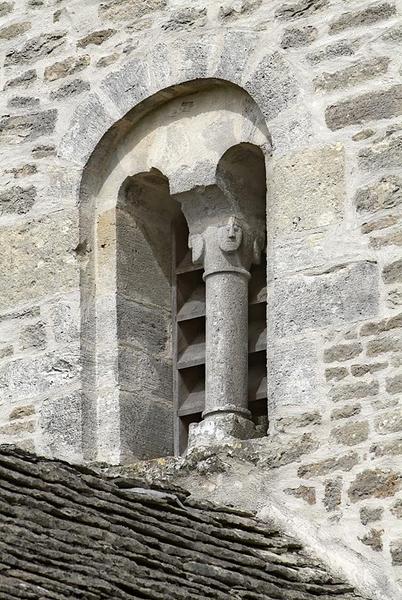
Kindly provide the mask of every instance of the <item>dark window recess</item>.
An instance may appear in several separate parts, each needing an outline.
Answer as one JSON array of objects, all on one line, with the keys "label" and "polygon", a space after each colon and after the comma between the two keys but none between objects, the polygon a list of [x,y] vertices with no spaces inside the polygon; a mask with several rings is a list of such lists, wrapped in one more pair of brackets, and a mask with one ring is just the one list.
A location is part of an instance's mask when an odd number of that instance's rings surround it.
[{"label": "dark window recess", "polygon": [[[173,286],[173,307],[174,323],[173,340],[175,421],[175,454],[182,454],[187,446],[189,424],[201,422],[205,399],[205,284],[202,277],[203,273],[202,264],[194,265],[191,260],[191,253],[188,248],[188,229],[183,216],[176,223],[174,238],[175,252]],[[252,265],[249,286],[249,372],[248,377],[249,409],[260,434],[265,435],[268,427],[267,406],[266,343],[266,254],[263,252],[261,265]]]}]

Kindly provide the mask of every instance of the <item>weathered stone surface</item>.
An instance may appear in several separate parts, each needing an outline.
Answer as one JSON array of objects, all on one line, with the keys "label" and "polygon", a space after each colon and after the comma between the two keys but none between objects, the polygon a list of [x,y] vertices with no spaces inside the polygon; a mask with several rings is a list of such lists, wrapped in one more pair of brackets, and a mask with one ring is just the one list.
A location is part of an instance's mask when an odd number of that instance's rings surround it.
[{"label": "weathered stone surface", "polygon": [[346,367],[333,367],[325,369],[325,375],[326,381],[330,382],[331,381],[339,381],[343,379],[348,376],[348,371]]},{"label": "weathered stone surface", "polygon": [[282,37],[281,44],[282,49],[297,48],[308,45],[316,39],[318,35],[318,31],[315,27],[311,26],[307,26],[303,27],[294,27],[286,29]]},{"label": "weathered stone surface", "polygon": [[351,365],[351,371],[352,375],[356,377],[360,377],[380,371],[384,369],[388,366],[388,363],[370,363],[372,364]]},{"label": "weathered stone surface", "polygon": [[347,56],[351,56],[355,53],[355,48],[353,42],[349,40],[341,40],[334,43],[329,44],[323,48],[313,51],[307,54],[306,58],[311,64],[315,65],[327,60],[336,59],[340,57]]},{"label": "weathered stone surface", "polygon": [[166,8],[167,4],[167,0],[109,0],[106,2],[102,2],[99,7],[99,16],[103,19],[107,19],[113,21],[117,21],[131,19],[135,19],[137,20],[145,15],[153,13],[158,10],[162,10]]},{"label": "weathered stone surface", "polygon": [[[78,266],[73,258],[72,251],[77,245],[77,232],[75,226],[75,219],[69,214],[60,212],[53,216],[45,217],[41,220],[17,227],[0,229],[0,245],[3,249],[0,258],[0,310],[4,311],[21,303],[28,303],[37,298],[60,292],[78,285]],[[16,269],[18,265],[18,277],[16,277]]]},{"label": "weathered stone surface", "polygon": [[348,344],[339,344],[331,347],[324,350],[324,362],[340,362],[349,360],[359,355],[363,350],[362,346],[360,342],[355,342]]},{"label": "weathered stone surface", "polygon": [[388,246],[402,246],[402,229],[398,229],[400,230],[390,231],[385,234],[381,236],[373,237],[370,240],[370,247],[377,249]]},{"label": "weathered stone surface", "polygon": [[304,433],[290,441],[285,445],[272,445],[259,461],[260,466],[272,469],[273,468],[279,468],[299,460],[304,455],[309,454],[318,449],[319,443],[315,437],[310,433]]},{"label": "weathered stone surface", "polygon": [[207,21],[207,11],[204,7],[200,9],[196,8],[184,8],[172,12],[166,22],[162,24],[162,29],[166,31],[178,31],[196,27],[199,28],[203,27]]},{"label": "weathered stone surface", "polygon": [[316,491],[314,487],[301,485],[296,488],[288,488],[283,491],[288,495],[294,496],[294,497],[303,499],[306,502],[311,505],[316,504]]},{"label": "weathered stone surface", "polygon": [[360,443],[368,439],[369,427],[368,421],[355,421],[342,426],[336,428],[331,431],[331,436],[337,443],[349,446],[352,446]]},{"label": "weathered stone surface", "polygon": [[12,173],[15,179],[19,179],[24,177],[33,175],[37,173],[37,166],[34,164],[30,164],[26,163],[26,164],[6,170],[7,173]]},{"label": "weathered stone surface", "polygon": [[24,327],[21,332],[20,337],[20,346],[22,350],[30,349],[35,350],[43,350],[46,346],[46,333],[45,324],[42,322],[37,322],[37,323]]},{"label": "weathered stone surface", "polygon": [[382,336],[368,342],[367,347],[367,355],[370,357],[389,352],[397,352],[402,350],[402,341],[400,337],[394,336]]},{"label": "weathered stone surface", "polygon": [[112,36],[116,33],[116,29],[107,29],[95,31],[89,34],[78,40],[77,45],[78,48],[86,48],[91,45],[101,45]]},{"label": "weathered stone surface", "polygon": [[[356,210],[360,213],[374,213],[381,210],[393,209],[402,205],[402,179],[394,175],[388,175],[383,177],[375,184],[358,190],[355,199]],[[371,150],[366,150],[365,153],[366,157]],[[360,161],[364,155],[360,154]]]},{"label": "weathered stone surface", "polygon": [[130,343],[139,348],[141,348],[154,355],[159,355],[165,352],[170,339],[169,332],[169,322],[170,318],[169,313],[161,310],[156,307],[152,308],[138,302],[132,301],[123,297],[118,297],[117,302],[117,325],[119,332],[119,339],[124,343]]},{"label": "weathered stone surface", "polygon": [[324,498],[323,502],[326,509],[329,512],[336,510],[340,506],[342,501],[342,497],[343,481],[341,477],[331,480],[326,481],[325,484]]},{"label": "weathered stone surface", "polygon": [[277,51],[264,57],[256,69],[251,79],[247,82],[245,87],[256,101],[264,115],[266,119],[272,119],[278,116],[280,112],[294,104],[299,94],[299,87],[296,79],[288,64]]},{"label": "weathered stone surface", "polygon": [[[375,231],[385,229],[394,225],[399,222],[398,216],[387,215],[383,217],[370,222],[363,223],[361,227],[361,232],[364,234],[369,234]],[[372,239],[370,243],[374,240]]]},{"label": "weathered stone surface", "polygon": [[375,457],[392,456],[397,456],[402,455],[402,440],[394,440],[394,441],[383,443],[377,443],[373,444],[370,448],[370,452],[374,453]]},{"label": "weathered stone surface", "polygon": [[391,509],[391,513],[399,519],[401,519],[402,517],[402,500],[397,500],[394,504]]},{"label": "weathered stone surface", "polygon": [[0,5],[0,17],[2,17],[8,14],[13,10],[14,4],[13,2],[1,2]]},{"label": "weathered stone surface", "polygon": [[45,145],[41,144],[37,146],[35,146],[32,150],[32,155],[33,157],[38,159],[56,155],[56,150],[54,146],[52,145]]},{"label": "weathered stone surface", "polygon": [[352,322],[378,314],[378,294],[377,290],[378,280],[377,265],[365,261],[338,266],[327,271],[310,273],[302,276],[298,275],[283,281],[275,282],[274,305],[270,308],[275,330],[280,336],[286,336],[302,331],[307,328],[318,328],[329,325],[336,325],[345,322]]},{"label": "weathered stone surface", "polygon": [[402,540],[391,541],[391,545],[390,549],[391,553],[392,563],[395,566],[402,566]]},{"label": "weathered stone surface", "polygon": [[31,29],[32,25],[29,21],[23,21],[25,22],[15,23],[2,28],[0,28],[0,40],[10,40],[19,36]]},{"label": "weathered stone surface", "polygon": [[401,487],[402,479],[400,474],[388,469],[378,469],[367,469],[358,474],[350,486],[348,492],[349,498],[353,503],[370,498],[384,498],[393,496]]},{"label": "weathered stone surface", "polygon": [[[68,393],[59,398],[54,392],[41,402],[38,411],[39,425],[41,429],[43,444],[47,453],[53,456],[61,455],[67,460],[78,461],[82,453],[82,402],[81,393],[78,392]],[[59,363],[61,371],[64,377],[68,378],[69,369],[68,364],[61,360]]]},{"label": "weathered stone surface", "polygon": [[325,72],[314,79],[314,87],[316,91],[323,91],[330,92],[342,88],[346,88],[374,78],[387,72],[390,61],[390,57],[377,57],[355,63],[341,70],[333,72]]},{"label": "weathered stone surface", "polygon": [[231,0],[221,6],[219,10],[219,16],[221,20],[225,22],[232,21],[244,15],[249,15],[253,13],[262,5],[262,0],[241,0],[241,2],[234,2]]},{"label": "weathered stone surface", "polygon": [[104,68],[114,63],[120,58],[120,54],[118,53],[112,53],[112,54],[101,57],[96,63],[96,67],[100,68]]},{"label": "weathered stone surface", "polygon": [[20,186],[14,186],[0,192],[0,215],[11,214],[26,214],[33,207],[37,195],[37,191],[35,187],[31,186],[24,188]]},{"label": "weathered stone surface", "polygon": [[382,517],[384,512],[384,508],[380,507],[374,507],[365,506],[360,509],[360,519],[362,524],[365,525],[372,522],[379,521]]},{"label": "weathered stone surface", "polygon": [[0,427],[0,436],[22,436],[27,434],[31,434],[35,432],[35,422],[31,420],[32,421],[24,421],[12,422]]},{"label": "weathered stone surface", "polygon": [[81,71],[87,67],[90,63],[90,55],[86,54],[81,56],[75,57],[73,56],[63,60],[64,61],[57,62],[45,68],[44,74],[45,80],[49,81],[53,81],[73,74]]},{"label": "weathered stone surface", "polygon": [[402,85],[396,85],[384,91],[365,93],[330,106],[326,109],[325,116],[327,126],[332,130],[337,130],[352,125],[361,124],[367,121],[383,119],[387,119],[402,114]]},{"label": "weathered stone surface", "polygon": [[370,547],[377,552],[382,551],[383,547],[382,535],[385,530],[371,529],[368,533],[363,536],[359,538],[362,543]]},{"label": "weathered stone surface", "polygon": [[55,90],[51,92],[50,97],[53,100],[62,100],[66,98],[80,94],[90,89],[90,85],[88,81],[84,81],[80,79],[75,79]]},{"label": "weathered stone surface", "polygon": [[26,42],[21,49],[14,49],[6,53],[5,62],[6,66],[21,64],[34,61],[51,54],[65,43],[65,33],[58,32],[56,33],[44,33]]},{"label": "weathered stone surface", "polygon": [[334,409],[331,413],[331,420],[337,420],[349,418],[358,414],[361,412],[361,404],[354,404],[352,405],[346,405],[340,408]]},{"label": "weathered stone surface", "polygon": [[340,17],[332,22],[329,29],[329,34],[336,34],[347,29],[362,26],[367,26],[372,24],[389,18],[395,15],[396,9],[393,4],[385,2],[386,3],[375,4],[359,11],[345,13]]},{"label": "weathered stone surface", "polygon": [[376,132],[372,129],[368,128],[360,131],[353,135],[352,138],[353,141],[357,142],[368,139],[368,138],[373,136]]},{"label": "weathered stone surface", "polygon": [[342,145],[337,145],[314,149],[308,149],[274,161],[273,166],[273,195],[272,202],[275,230],[278,235],[283,235],[327,225],[341,220],[344,200],[344,151]]},{"label": "weathered stone surface", "polygon": [[321,414],[317,411],[315,412],[303,413],[299,415],[295,415],[290,417],[280,417],[275,420],[275,429],[280,432],[285,433],[292,429],[296,428],[302,428],[307,427],[313,425],[317,425],[321,423],[322,419]]},{"label": "weathered stone surface", "polygon": [[57,110],[52,109],[41,112],[7,117],[3,117],[0,121],[0,142],[5,143],[19,144],[22,141],[32,141],[43,135],[51,134],[54,130],[57,117]]},{"label": "weathered stone surface", "polygon": [[18,87],[27,87],[33,83],[37,79],[37,75],[36,70],[32,69],[25,72],[21,75],[6,82],[4,88],[6,89]]},{"label": "weathered stone surface", "polygon": [[352,399],[359,399],[378,395],[379,391],[379,385],[377,381],[371,381],[373,382],[366,383],[361,382],[339,385],[331,389],[329,393],[329,398],[335,402],[345,401]]},{"label": "weathered stone surface", "polygon": [[389,411],[376,417],[375,422],[375,428],[378,433],[383,434],[393,433],[397,432],[402,431],[402,409],[398,408]]},{"label": "weathered stone surface", "polygon": [[341,456],[337,458],[330,458],[318,462],[302,465],[298,470],[298,476],[302,478],[321,477],[337,471],[350,471],[353,467],[359,463],[359,457],[357,453],[354,452]]},{"label": "weathered stone surface", "polygon": [[391,394],[395,394],[402,393],[402,375],[396,375],[395,377],[387,378],[386,381],[386,391]]},{"label": "weathered stone surface", "polygon": [[40,103],[39,98],[21,96],[17,96],[8,100],[7,106],[13,108],[38,108]]},{"label": "weathered stone surface", "polygon": [[384,267],[382,273],[383,279],[386,284],[395,283],[402,283],[402,259],[394,262]]},{"label": "weathered stone surface", "polygon": [[34,405],[23,405],[25,406],[20,406],[13,409],[10,414],[9,417],[10,421],[15,420],[32,416],[35,414],[35,409]]},{"label": "weathered stone surface", "polygon": [[282,20],[292,20],[309,16],[326,8],[329,4],[328,0],[295,0],[292,2],[286,3],[276,10],[275,17]]}]

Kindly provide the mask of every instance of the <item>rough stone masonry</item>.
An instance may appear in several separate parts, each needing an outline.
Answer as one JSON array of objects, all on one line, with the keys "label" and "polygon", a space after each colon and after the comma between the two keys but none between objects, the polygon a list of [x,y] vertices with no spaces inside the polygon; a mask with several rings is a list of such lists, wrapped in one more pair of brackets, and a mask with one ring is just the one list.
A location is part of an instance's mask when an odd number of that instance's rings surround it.
[{"label": "rough stone masonry", "polygon": [[[346,569],[350,580],[362,573],[370,582],[370,597],[397,599],[402,581],[402,244],[402,0],[358,0],[122,0],[7,0],[0,2],[1,104],[0,127],[0,440],[40,454],[77,463],[96,462],[118,464],[144,458],[132,450],[133,443],[153,440],[160,456],[172,454],[172,312],[168,305],[170,266],[163,262],[167,217],[156,202],[164,196],[154,179],[163,178],[171,194],[216,183],[217,166],[230,144],[258,145],[266,160],[267,229],[267,318],[266,322],[268,429],[264,437],[185,458],[166,459],[130,467],[152,476],[181,480],[193,493],[256,511],[282,510],[288,521],[328,562]],[[138,186],[134,213],[126,209],[120,192],[127,181]],[[152,228],[141,201],[147,196],[156,201]],[[149,190],[130,179],[144,172],[152,176]],[[349,561],[342,548],[351,550],[362,562]],[[154,237],[161,254],[152,253]]]}]

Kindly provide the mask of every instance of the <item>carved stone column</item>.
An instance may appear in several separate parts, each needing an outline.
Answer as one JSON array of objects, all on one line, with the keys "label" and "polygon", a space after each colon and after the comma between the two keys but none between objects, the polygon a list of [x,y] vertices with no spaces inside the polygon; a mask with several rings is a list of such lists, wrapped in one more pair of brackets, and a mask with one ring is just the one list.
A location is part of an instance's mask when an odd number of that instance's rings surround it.
[{"label": "carved stone column", "polygon": [[190,427],[189,446],[202,445],[219,442],[232,437],[244,439],[254,437],[255,431],[248,407],[248,283],[250,276],[249,270],[252,263],[259,261],[264,242],[264,238],[260,228],[254,227],[240,216],[231,215],[218,224],[209,225],[200,233],[190,235],[189,244],[192,249],[194,263],[203,261],[206,288],[206,394],[203,421]]}]

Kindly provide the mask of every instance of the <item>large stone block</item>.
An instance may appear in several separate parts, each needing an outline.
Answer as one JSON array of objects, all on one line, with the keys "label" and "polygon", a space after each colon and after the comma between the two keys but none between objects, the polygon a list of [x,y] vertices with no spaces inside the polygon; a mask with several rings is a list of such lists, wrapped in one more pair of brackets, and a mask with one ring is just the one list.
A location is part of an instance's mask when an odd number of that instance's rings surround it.
[{"label": "large stone block", "polygon": [[342,217],[345,190],[344,177],[344,151],[341,145],[305,150],[277,160],[273,163],[272,204],[272,216],[275,230],[278,235],[285,235],[299,231],[312,229],[339,221]]},{"label": "large stone block", "polygon": [[117,302],[117,325],[120,341],[126,342],[143,349],[149,354],[154,356],[158,355],[162,355],[166,352],[170,337],[170,324],[171,318],[168,311],[164,311],[159,308],[147,306],[138,302],[130,300],[118,295]]},{"label": "large stone block", "polygon": [[359,61],[341,70],[333,72],[325,72],[313,80],[315,89],[329,92],[342,88],[346,88],[374,78],[387,72],[390,61],[390,57],[374,57],[376,58]]},{"label": "large stone block", "polygon": [[394,495],[401,488],[402,478],[400,474],[388,469],[381,469],[368,469],[358,474],[351,484],[348,491],[349,498],[353,503],[370,498],[386,498]]},{"label": "large stone block", "polygon": [[6,55],[4,64],[7,66],[20,64],[38,60],[51,54],[65,43],[66,34],[63,32],[54,32],[52,33],[43,33],[28,41],[22,46],[22,48],[10,50]]},{"label": "large stone block", "polygon": [[56,457],[74,462],[81,462],[82,458],[82,406],[81,393],[77,391],[61,396],[55,394],[51,394],[40,403],[39,412],[39,424],[41,436],[39,444],[41,452],[49,456]]},{"label": "large stone block", "polygon": [[320,386],[318,350],[312,341],[306,339],[286,341],[278,339],[271,339],[268,351],[268,392],[269,404],[272,408],[285,405],[310,406],[316,406],[320,399]]},{"label": "large stone block", "polygon": [[121,458],[123,462],[129,462],[135,459],[150,459],[173,454],[173,409],[171,404],[154,400],[150,401],[128,393],[121,393],[119,406],[120,412],[120,434]]},{"label": "large stone block", "polygon": [[277,117],[279,113],[288,108],[295,103],[300,92],[297,81],[289,65],[279,53],[275,53],[266,55],[259,64],[253,74],[252,78],[246,83],[245,87],[256,102],[267,120]]},{"label": "large stone block", "polygon": [[137,398],[141,398],[148,401],[159,400],[164,400],[171,403],[173,396],[173,371],[171,359],[156,357],[148,354],[131,346],[120,344],[118,351],[118,360],[119,382],[120,389],[131,393]]},{"label": "large stone block", "polygon": [[[399,168],[402,160],[402,137],[399,131],[391,133],[361,149],[358,156],[359,165],[361,169],[369,171],[386,168],[390,169],[395,168]],[[395,176],[384,177],[385,183],[390,183],[398,188],[399,182],[399,178]]]},{"label": "large stone block", "polygon": [[29,303],[40,298],[71,289],[79,286],[79,268],[73,251],[78,242],[78,236],[76,220],[70,213],[60,213],[17,227],[0,229],[0,245],[3,249],[0,258],[0,311],[4,311],[18,304]]},{"label": "large stone block", "polygon": [[387,119],[402,114],[402,85],[398,84],[384,91],[373,91],[359,95],[332,105],[327,108],[325,115],[327,126],[332,130],[337,130],[352,125],[361,124],[373,120]]},{"label": "large stone block", "polygon": [[395,5],[387,2],[383,3],[375,3],[370,6],[359,11],[345,13],[331,23],[329,31],[332,34],[336,34],[347,29],[354,28],[361,26],[368,26],[380,21],[390,18],[396,14],[396,9]]},{"label": "large stone block", "polygon": [[297,275],[293,277],[276,281],[271,292],[271,307],[269,308],[275,333],[280,336],[288,336],[309,328],[317,328],[370,318],[378,314],[379,293],[378,288],[378,268],[376,264],[366,261],[344,264],[332,269],[314,274]]},{"label": "large stone block", "polygon": [[292,2],[286,3],[276,10],[275,17],[281,20],[292,20],[307,17],[314,14],[319,11],[321,11],[330,5],[328,0],[295,0]]},{"label": "large stone block", "polygon": [[3,117],[0,121],[0,142],[4,143],[17,144],[24,142],[30,142],[41,136],[50,134],[54,132],[57,116],[57,110],[52,109],[41,112],[21,115],[7,116]]}]

